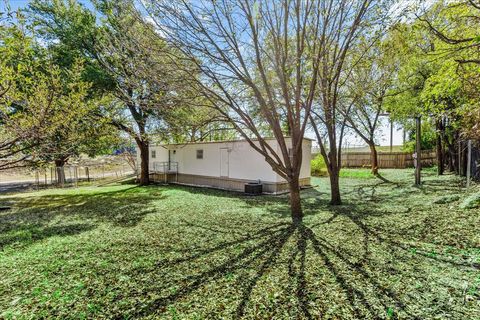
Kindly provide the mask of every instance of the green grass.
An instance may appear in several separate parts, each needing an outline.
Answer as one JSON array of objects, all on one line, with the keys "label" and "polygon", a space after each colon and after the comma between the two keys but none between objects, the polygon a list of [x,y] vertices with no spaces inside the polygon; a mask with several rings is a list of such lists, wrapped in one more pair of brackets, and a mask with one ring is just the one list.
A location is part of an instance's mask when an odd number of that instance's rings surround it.
[{"label": "green grass", "polygon": [[[453,176],[437,177],[428,170],[422,188],[412,186],[413,171],[381,170],[389,183],[374,179],[341,178],[344,205],[335,207],[328,206],[328,178],[314,178],[313,182],[317,187],[303,192],[304,226],[291,226],[286,196],[249,197],[238,194],[205,189],[174,186],[135,187],[131,185],[55,190],[0,196],[0,203],[10,203],[14,209],[0,213],[0,319],[55,318],[63,319],[102,318],[227,319],[243,317],[249,319],[415,319],[480,319],[480,215],[477,209],[460,209],[459,205],[465,197],[462,182]],[[437,204],[435,200],[451,195],[449,203]],[[470,194],[480,191],[475,187]]]},{"label": "green grass", "polygon": [[342,168],[340,172],[340,176],[341,178],[360,179],[375,179],[375,176],[372,174],[370,169],[360,169]]}]

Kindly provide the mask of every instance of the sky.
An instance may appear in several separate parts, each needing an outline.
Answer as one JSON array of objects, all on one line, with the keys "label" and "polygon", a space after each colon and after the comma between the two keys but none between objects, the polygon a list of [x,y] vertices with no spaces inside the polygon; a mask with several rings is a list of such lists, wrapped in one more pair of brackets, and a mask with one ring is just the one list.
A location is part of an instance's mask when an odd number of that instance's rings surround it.
[{"label": "sky", "polygon": [[[29,2],[29,0],[10,0],[7,2],[9,2],[12,9],[12,10],[16,10],[16,9],[25,7]],[[0,4],[0,8],[3,9],[4,9],[5,5],[3,1]]]},{"label": "sky", "polygon": [[[383,121],[380,126],[377,135],[377,143],[382,146],[386,146],[390,145],[390,126],[388,121]],[[352,146],[364,146],[365,144],[356,134],[350,133],[345,137],[344,141],[344,145]],[[403,141],[403,130],[396,126],[394,126],[393,139],[393,145],[402,145]],[[13,11],[17,10],[17,9],[26,7],[30,1],[28,0],[9,0],[10,6]],[[4,1],[0,0],[0,11],[3,11],[5,9],[5,5]],[[315,140],[315,136],[313,132],[307,132],[306,136]],[[88,3],[88,1],[78,1],[84,3]]]},{"label": "sky", "polygon": [[[31,0],[6,0],[9,3],[12,10],[13,11],[14,11],[20,8],[20,9],[26,7],[30,1]],[[0,1],[0,12],[4,10],[5,8],[5,0],[1,0]],[[79,0],[80,3],[88,4],[89,2],[90,1],[85,1]]]}]

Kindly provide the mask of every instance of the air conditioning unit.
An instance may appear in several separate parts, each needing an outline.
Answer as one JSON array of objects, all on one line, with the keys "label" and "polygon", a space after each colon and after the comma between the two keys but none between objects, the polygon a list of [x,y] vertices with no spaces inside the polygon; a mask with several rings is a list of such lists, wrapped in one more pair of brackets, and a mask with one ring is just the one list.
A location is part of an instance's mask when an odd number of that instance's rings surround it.
[{"label": "air conditioning unit", "polygon": [[254,182],[246,183],[244,187],[244,190],[245,194],[250,195],[261,195],[263,191],[263,185],[262,185],[259,180],[258,182]]}]

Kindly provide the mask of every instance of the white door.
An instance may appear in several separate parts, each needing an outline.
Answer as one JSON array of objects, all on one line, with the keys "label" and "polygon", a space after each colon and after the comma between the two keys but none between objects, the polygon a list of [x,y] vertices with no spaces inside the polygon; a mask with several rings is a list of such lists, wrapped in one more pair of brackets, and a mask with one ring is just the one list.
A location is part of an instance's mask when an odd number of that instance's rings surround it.
[{"label": "white door", "polygon": [[224,148],[223,148],[221,149],[220,150],[220,176],[223,177],[228,177],[229,175],[229,154],[228,149]]},{"label": "white door", "polygon": [[170,150],[170,162],[174,162],[178,161],[176,160],[177,158],[176,154],[177,150]]},{"label": "white door", "polygon": [[177,150],[169,150],[169,157],[168,170],[171,171],[178,171],[178,169],[177,164],[178,166],[177,159],[177,154],[176,156]]}]

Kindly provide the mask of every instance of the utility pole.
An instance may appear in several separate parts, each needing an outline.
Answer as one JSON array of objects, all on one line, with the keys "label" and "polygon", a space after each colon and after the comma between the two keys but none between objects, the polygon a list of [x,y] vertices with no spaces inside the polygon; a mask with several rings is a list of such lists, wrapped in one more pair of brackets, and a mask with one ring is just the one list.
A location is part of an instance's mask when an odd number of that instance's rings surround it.
[{"label": "utility pole", "polygon": [[421,186],[421,116],[417,116],[416,119],[416,158],[415,179],[415,184],[419,186],[420,184]]}]

